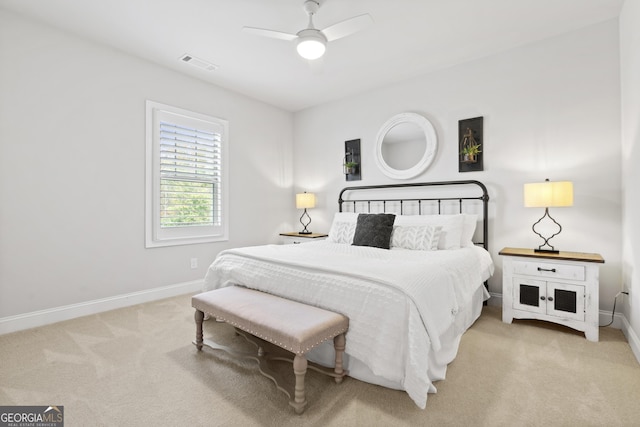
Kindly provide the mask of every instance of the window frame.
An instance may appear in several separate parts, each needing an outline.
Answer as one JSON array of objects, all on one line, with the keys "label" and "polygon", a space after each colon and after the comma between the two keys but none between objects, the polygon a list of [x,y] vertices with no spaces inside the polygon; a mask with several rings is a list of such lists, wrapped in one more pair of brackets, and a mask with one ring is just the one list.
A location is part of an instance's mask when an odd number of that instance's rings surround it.
[{"label": "window frame", "polygon": [[[145,230],[145,247],[150,248],[216,242],[229,240],[229,213],[228,144],[228,124],[226,120],[153,101],[146,100],[146,139]],[[193,226],[161,228],[160,223],[160,146],[159,123],[161,119],[168,119],[178,125],[192,126],[198,124],[207,129],[216,129],[220,134],[220,151],[221,171],[220,176],[221,182],[219,188],[221,192],[220,202],[222,206],[220,210],[221,220],[219,226]]]}]

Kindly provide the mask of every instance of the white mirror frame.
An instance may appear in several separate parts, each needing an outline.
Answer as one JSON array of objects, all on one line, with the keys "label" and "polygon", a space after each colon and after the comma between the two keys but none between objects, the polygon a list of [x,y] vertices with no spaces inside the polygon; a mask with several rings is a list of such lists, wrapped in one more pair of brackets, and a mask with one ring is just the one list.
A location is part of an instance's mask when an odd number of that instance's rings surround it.
[{"label": "white mirror frame", "polygon": [[[375,149],[375,159],[378,167],[386,176],[396,179],[410,179],[424,172],[431,164],[435,156],[437,149],[437,136],[434,128],[430,121],[421,115],[414,113],[401,113],[394,116],[383,125],[378,133]],[[426,146],[424,154],[417,164],[407,169],[401,170],[391,167],[385,160],[382,154],[382,144],[387,133],[395,126],[404,123],[411,123],[416,125],[422,129],[425,135],[426,142]]]}]

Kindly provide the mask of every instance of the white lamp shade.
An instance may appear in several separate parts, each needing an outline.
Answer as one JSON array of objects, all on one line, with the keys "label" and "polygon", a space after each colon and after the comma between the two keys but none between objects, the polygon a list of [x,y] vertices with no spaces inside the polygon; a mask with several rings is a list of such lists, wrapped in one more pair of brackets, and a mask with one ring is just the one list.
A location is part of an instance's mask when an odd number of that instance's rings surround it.
[{"label": "white lamp shade", "polygon": [[314,208],[316,203],[316,195],[312,193],[304,193],[300,193],[296,194],[296,208],[299,209]]},{"label": "white lamp shade", "polygon": [[539,183],[532,183],[524,184],[524,207],[565,207],[573,205],[573,185],[571,181],[554,182],[547,181]]},{"label": "white lamp shade", "polygon": [[302,57],[308,60],[314,60],[323,56],[326,50],[326,39],[316,30],[311,30],[307,29],[298,33],[298,39],[296,47],[298,54]]}]

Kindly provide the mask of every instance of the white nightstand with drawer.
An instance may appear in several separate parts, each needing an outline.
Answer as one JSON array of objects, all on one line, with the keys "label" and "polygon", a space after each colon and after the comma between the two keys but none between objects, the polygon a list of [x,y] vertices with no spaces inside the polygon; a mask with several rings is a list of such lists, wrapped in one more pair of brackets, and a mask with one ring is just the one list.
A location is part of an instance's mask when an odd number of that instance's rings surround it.
[{"label": "white nightstand with drawer", "polygon": [[599,341],[599,267],[605,260],[598,254],[567,252],[560,252],[556,254],[536,252],[532,249],[504,248],[498,253],[503,256],[503,322],[511,323],[513,319],[535,319],[548,321],[564,325],[583,332],[589,341]]},{"label": "white nightstand with drawer", "polygon": [[288,233],[280,233],[281,239],[282,244],[298,244],[305,243],[313,241],[324,240],[329,236],[327,234],[317,233],[305,234],[301,234],[297,232],[290,232]]}]

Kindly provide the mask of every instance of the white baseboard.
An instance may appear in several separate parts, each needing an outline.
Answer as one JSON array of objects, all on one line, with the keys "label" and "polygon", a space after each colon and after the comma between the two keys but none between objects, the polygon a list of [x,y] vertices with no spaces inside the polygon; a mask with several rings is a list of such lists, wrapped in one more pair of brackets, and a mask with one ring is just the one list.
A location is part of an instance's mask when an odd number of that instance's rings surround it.
[{"label": "white baseboard", "polygon": [[490,292],[490,298],[486,301],[488,306],[495,306],[502,307],[502,294],[498,293],[494,293]]},{"label": "white baseboard", "polygon": [[148,302],[199,291],[203,286],[203,280],[196,280],[152,289],[95,300],[17,315],[0,318],[0,335],[41,326],[89,315]]},{"label": "white baseboard", "polygon": [[612,320],[612,312],[600,310],[599,313],[599,325],[607,325],[612,328],[617,329],[622,329],[623,324],[624,320],[624,316],[620,313],[615,313]]},{"label": "white baseboard", "polygon": [[640,340],[637,334],[633,329],[627,319],[623,315],[622,331],[629,343],[633,353],[639,364],[640,362]]}]

